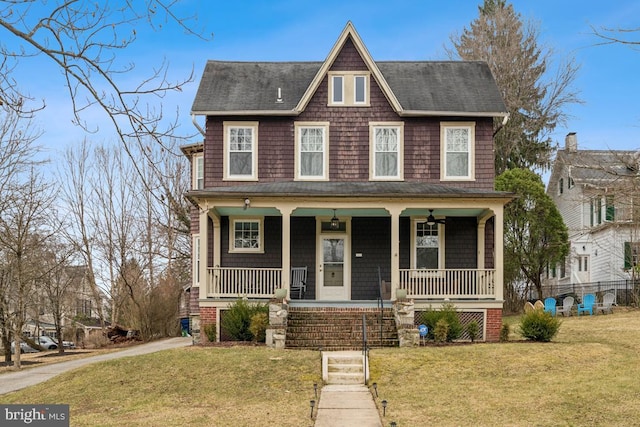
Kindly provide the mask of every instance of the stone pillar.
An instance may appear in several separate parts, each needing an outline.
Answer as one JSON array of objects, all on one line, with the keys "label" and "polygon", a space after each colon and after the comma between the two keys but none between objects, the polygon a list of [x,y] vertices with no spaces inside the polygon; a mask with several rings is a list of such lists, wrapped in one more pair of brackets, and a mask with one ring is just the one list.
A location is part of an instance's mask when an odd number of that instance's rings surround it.
[{"label": "stone pillar", "polygon": [[420,341],[419,332],[414,323],[415,310],[414,305],[414,301],[410,299],[396,299],[393,304],[393,312],[397,328],[400,347],[409,347],[418,346]]},{"label": "stone pillar", "polygon": [[288,304],[286,303],[286,299],[274,299],[269,302],[269,325],[266,331],[266,345],[271,348],[280,349],[284,349],[285,347],[288,310]]}]

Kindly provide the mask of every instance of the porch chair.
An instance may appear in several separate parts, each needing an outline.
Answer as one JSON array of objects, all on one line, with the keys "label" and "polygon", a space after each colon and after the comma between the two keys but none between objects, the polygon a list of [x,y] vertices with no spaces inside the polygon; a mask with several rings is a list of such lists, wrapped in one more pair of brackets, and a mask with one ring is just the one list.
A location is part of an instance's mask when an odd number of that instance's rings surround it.
[{"label": "porch chair", "polygon": [[589,312],[590,315],[593,315],[593,308],[595,304],[596,299],[594,294],[587,294],[583,296],[582,303],[577,304],[577,312],[578,316],[582,313]]},{"label": "porch chair", "polygon": [[552,297],[549,297],[544,300],[544,311],[549,313],[553,316],[557,315],[556,314],[556,299]]},{"label": "porch chair", "polygon": [[604,294],[602,304],[597,305],[596,308],[596,312],[601,310],[603,314],[609,313],[613,313],[613,308],[612,310],[613,305],[615,302],[615,294],[610,292],[608,292]]},{"label": "porch chair", "polygon": [[290,276],[291,283],[290,289],[292,296],[297,290],[298,294],[298,298],[302,299],[306,291],[307,273],[307,266],[302,267],[291,267],[291,278]]},{"label": "porch chair", "polygon": [[556,308],[557,313],[560,314],[560,313],[564,316],[569,316],[571,315],[571,311],[574,304],[574,298],[570,296],[568,296],[563,299],[563,305]]}]

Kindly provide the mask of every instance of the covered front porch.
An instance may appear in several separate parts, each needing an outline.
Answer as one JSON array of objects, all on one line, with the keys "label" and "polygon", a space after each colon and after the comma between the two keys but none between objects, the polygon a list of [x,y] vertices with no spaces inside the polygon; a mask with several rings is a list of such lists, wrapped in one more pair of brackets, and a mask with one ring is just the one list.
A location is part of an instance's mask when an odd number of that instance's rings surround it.
[{"label": "covered front porch", "polygon": [[[432,197],[407,198],[351,197],[279,197],[263,198],[253,194],[240,198],[205,198],[198,201],[200,208],[199,222],[200,236],[207,236],[199,246],[196,271],[199,278],[200,301],[224,300],[246,297],[252,299],[267,299],[283,293],[288,300],[327,301],[356,301],[395,300],[399,296],[427,302],[450,300],[502,302],[503,205],[508,199],[490,192],[479,197],[451,197],[447,199]],[[292,291],[292,268],[301,267],[306,269],[305,292]],[[232,245],[242,246],[249,241],[240,251]]]}]

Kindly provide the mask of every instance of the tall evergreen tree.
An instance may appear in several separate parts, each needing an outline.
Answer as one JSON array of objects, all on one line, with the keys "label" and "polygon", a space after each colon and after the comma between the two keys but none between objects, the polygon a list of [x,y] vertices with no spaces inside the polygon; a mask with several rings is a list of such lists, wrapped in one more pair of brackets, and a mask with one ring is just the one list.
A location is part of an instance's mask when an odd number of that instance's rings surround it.
[{"label": "tall evergreen tree", "polygon": [[479,60],[487,62],[500,89],[510,117],[505,124],[502,119],[496,119],[494,125],[496,174],[512,168],[530,168],[547,169],[555,147],[550,136],[556,127],[566,121],[567,116],[563,109],[566,105],[580,102],[577,93],[571,87],[579,68],[571,58],[558,66],[552,76],[552,50],[540,48],[538,27],[531,22],[526,22],[506,0],[484,0],[484,4],[479,7],[479,16],[459,35],[450,36],[454,49],[448,49],[449,56],[467,60]]}]

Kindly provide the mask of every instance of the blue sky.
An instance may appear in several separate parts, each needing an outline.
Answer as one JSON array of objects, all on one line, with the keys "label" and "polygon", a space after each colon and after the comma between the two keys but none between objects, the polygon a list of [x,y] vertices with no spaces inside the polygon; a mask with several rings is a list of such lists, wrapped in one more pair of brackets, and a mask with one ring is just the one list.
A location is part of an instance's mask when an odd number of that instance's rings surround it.
[{"label": "blue sky", "polygon": [[[444,46],[450,46],[450,35],[459,33],[477,17],[479,1],[396,0],[392,1],[365,0],[315,1],[296,0],[210,1],[187,0],[180,3],[180,11],[199,17],[196,26],[215,36],[208,43],[186,35],[178,28],[170,26],[157,33],[138,29],[138,40],[131,50],[123,51],[119,61],[136,61],[136,72],[127,77],[134,81],[166,58],[170,65],[169,79],[175,80],[185,76],[193,69],[196,79],[181,92],[169,95],[162,101],[164,110],[172,115],[178,108],[184,133],[194,133],[189,112],[205,60],[314,61],[324,60],[348,20],[352,22],[375,60],[434,60],[447,59]],[[640,28],[640,2],[636,0],[597,1],[593,0],[515,0],[511,2],[523,18],[535,21],[540,27],[540,43],[553,49],[556,62],[572,55],[581,66],[575,86],[584,102],[566,109],[571,116],[568,124],[557,129],[552,138],[562,146],[567,132],[577,132],[580,149],[640,149],[640,49],[619,45],[597,46],[600,40],[593,35],[590,27]],[[21,66],[23,79],[21,86],[33,94],[46,99],[48,107],[37,119],[46,132],[41,142],[50,147],[62,147],[82,139],[83,134],[72,127],[69,101],[59,74],[42,58],[25,60]],[[88,118],[98,124],[107,121],[97,114]],[[102,132],[98,138],[109,139],[108,133]],[[640,41],[640,31],[634,35]]]}]

